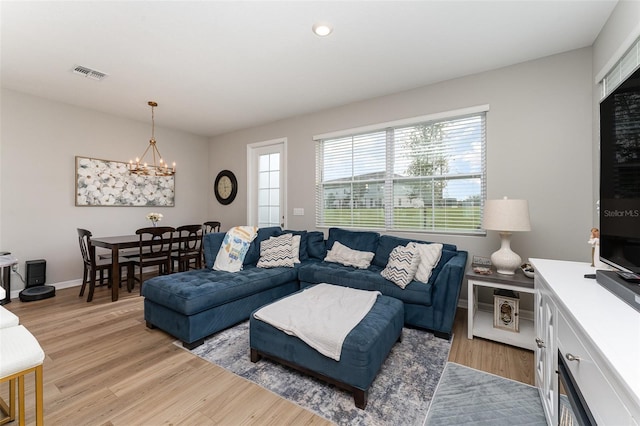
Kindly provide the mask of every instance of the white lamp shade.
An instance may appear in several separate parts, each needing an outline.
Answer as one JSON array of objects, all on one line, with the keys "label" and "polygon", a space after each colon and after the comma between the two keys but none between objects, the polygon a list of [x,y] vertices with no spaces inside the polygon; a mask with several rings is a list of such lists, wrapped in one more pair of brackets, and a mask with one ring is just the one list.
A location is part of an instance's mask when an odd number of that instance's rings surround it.
[{"label": "white lamp shade", "polygon": [[509,199],[505,197],[504,199],[491,200],[487,200],[485,204],[483,219],[483,227],[487,230],[492,230],[514,232],[527,231],[531,230],[528,205],[528,200]]}]

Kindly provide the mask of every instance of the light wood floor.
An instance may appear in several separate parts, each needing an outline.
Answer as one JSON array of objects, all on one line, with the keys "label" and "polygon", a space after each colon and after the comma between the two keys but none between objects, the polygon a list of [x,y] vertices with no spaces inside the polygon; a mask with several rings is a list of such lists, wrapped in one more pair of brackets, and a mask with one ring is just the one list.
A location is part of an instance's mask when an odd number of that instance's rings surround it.
[{"label": "light wood floor", "polygon": [[[129,294],[125,291],[118,302],[110,302],[110,289],[97,288],[93,303],[78,297],[78,288],[58,290],[55,298],[25,303],[16,300],[4,306],[20,317],[20,321],[36,336],[45,352],[44,381],[45,424],[50,425],[254,425],[327,425],[327,421],[223,369],[192,355],[173,344],[174,338],[159,330],[145,327],[143,317],[143,300],[136,292]],[[476,338],[470,341],[466,337],[466,310],[459,309],[454,330],[455,334],[449,360],[455,362],[533,385],[533,352]],[[27,424],[34,424],[33,378],[27,377]],[[3,385],[0,394],[6,401],[8,395],[8,385]]]}]

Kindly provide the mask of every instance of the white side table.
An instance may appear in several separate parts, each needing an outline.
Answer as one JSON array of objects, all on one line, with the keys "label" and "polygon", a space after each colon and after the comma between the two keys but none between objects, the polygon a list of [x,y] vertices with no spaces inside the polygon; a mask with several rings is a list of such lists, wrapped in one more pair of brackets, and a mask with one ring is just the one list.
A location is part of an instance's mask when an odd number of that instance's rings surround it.
[{"label": "white side table", "polygon": [[498,289],[511,290],[523,294],[534,294],[534,280],[525,276],[519,268],[513,276],[498,274],[494,269],[490,275],[477,274],[470,268],[465,275],[468,281],[468,339],[473,339],[474,336],[485,338],[530,350],[534,350],[535,344],[535,330],[534,325],[535,309],[533,313],[534,318],[524,318],[520,314],[519,319],[519,331],[517,332],[493,327],[494,322],[493,303],[490,308],[479,309],[478,302],[478,287],[484,287]]}]

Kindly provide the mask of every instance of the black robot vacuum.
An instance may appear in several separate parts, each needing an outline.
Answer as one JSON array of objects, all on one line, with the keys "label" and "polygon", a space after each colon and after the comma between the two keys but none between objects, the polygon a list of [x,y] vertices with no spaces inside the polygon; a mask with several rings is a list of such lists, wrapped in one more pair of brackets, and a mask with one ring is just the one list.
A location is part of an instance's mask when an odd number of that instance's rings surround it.
[{"label": "black robot vacuum", "polygon": [[24,302],[41,300],[56,296],[55,295],[55,288],[56,287],[44,284],[46,280],[46,261],[41,259],[39,260],[25,261],[26,271],[25,289],[20,292],[19,295],[20,300]]}]

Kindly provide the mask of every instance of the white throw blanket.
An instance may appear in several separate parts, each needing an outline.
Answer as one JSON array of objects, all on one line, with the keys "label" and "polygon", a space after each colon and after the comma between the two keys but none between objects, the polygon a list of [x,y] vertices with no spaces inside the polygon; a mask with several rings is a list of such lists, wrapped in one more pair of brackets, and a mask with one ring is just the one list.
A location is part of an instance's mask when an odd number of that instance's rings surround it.
[{"label": "white throw blanket", "polygon": [[322,354],[339,362],[344,340],[349,333],[366,315],[374,304],[380,292],[360,290],[327,284],[318,284],[303,291],[266,306],[254,313],[254,317],[275,327],[290,335],[294,335]]}]

